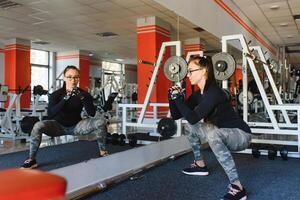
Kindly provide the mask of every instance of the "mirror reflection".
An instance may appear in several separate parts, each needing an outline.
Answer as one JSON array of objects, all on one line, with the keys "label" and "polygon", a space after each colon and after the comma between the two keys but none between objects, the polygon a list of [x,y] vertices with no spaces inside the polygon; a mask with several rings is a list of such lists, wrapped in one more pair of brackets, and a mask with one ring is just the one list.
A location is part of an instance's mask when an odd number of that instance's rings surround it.
[{"label": "mirror reflection", "polygon": [[[12,29],[19,30],[22,34],[13,36],[15,45],[23,45],[27,53],[25,57],[30,58],[25,65],[25,70],[19,69],[17,65],[12,65],[18,74],[24,74],[24,77],[13,77],[12,71],[5,70],[7,65],[12,64],[10,60],[2,60],[0,82],[0,117],[1,123],[0,146],[0,168],[4,169],[13,167],[36,168],[44,170],[50,170],[127,150],[154,143],[173,137],[179,136],[178,132],[181,128],[175,121],[170,119],[167,96],[167,89],[172,83],[164,73],[164,64],[171,56],[180,56],[185,59],[190,51],[205,51],[206,56],[220,51],[221,47],[218,38],[159,4],[152,2],[153,11],[143,16],[135,12],[118,21],[126,24],[126,29],[119,25],[112,25],[113,32],[96,29],[92,31],[102,42],[98,44],[98,38],[85,39],[68,31],[73,36],[65,37],[66,44],[55,36],[53,31],[49,31],[48,35],[52,34],[52,38],[45,37],[44,33],[35,28],[33,33],[37,36],[27,37],[27,30],[11,25]],[[176,52],[175,47],[168,47],[161,59],[161,66],[155,78],[153,74],[158,61],[162,42],[173,41],[181,41],[182,52]],[[48,22],[53,26],[57,26],[59,34],[64,35],[68,26],[58,26],[58,22],[54,20]],[[154,39],[149,40],[147,35],[149,31],[153,34],[159,34],[159,43]],[[96,22],[97,14],[91,14],[90,18],[95,20],[95,27],[101,26],[101,22]],[[3,44],[7,43],[10,36],[0,38]],[[8,57],[10,53],[5,49],[9,46],[3,45],[4,49],[3,54]],[[143,29],[152,24],[161,28],[154,27],[148,31]],[[48,29],[44,23],[35,25]],[[144,44],[157,43],[155,47]],[[25,6],[17,9],[21,13]],[[82,28],[77,33],[84,33]],[[6,17],[11,17],[9,11]],[[137,3],[145,6],[143,2]],[[66,18],[76,17],[74,15]]]}]

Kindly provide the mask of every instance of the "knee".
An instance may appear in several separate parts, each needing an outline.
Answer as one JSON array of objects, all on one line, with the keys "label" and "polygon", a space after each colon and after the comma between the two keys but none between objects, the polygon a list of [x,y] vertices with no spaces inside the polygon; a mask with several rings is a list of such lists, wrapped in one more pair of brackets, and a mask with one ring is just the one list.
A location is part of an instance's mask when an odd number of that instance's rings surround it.
[{"label": "knee", "polygon": [[33,131],[36,130],[34,131],[40,130],[44,128],[45,128],[45,124],[41,121],[37,122],[36,122],[33,127]]},{"label": "knee", "polygon": [[31,136],[35,135],[39,135],[37,134],[42,133],[42,131],[45,127],[45,124],[41,121],[35,123],[31,132]]},{"label": "knee", "polygon": [[184,133],[185,135],[189,135],[191,131],[191,125],[188,123],[187,122],[184,126]]},{"label": "knee", "polygon": [[97,129],[101,129],[106,128],[106,123],[107,125],[106,119],[102,118],[98,118],[95,122],[95,127],[96,125]]},{"label": "knee", "polygon": [[216,131],[212,131],[207,134],[207,139],[210,144],[212,144],[217,143],[221,141],[221,138],[218,130],[214,130]]}]

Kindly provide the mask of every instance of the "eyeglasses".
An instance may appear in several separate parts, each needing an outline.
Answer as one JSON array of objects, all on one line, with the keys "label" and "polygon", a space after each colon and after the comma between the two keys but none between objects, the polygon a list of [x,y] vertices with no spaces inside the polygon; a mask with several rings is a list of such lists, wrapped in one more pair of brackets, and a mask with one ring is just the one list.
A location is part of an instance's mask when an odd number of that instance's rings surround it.
[{"label": "eyeglasses", "polygon": [[67,79],[71,81],[72,79],[77,80],[79,80],[80,77],[78,76],[73,76],[75,77],[70,76],[66,76]]},{"label": "eyeglasses", "polygon": [[192,72],[198,71],[203,69],[204,68],[200,68],[192,70],[188,69],[187,72],[189,75],[192,75]]}]

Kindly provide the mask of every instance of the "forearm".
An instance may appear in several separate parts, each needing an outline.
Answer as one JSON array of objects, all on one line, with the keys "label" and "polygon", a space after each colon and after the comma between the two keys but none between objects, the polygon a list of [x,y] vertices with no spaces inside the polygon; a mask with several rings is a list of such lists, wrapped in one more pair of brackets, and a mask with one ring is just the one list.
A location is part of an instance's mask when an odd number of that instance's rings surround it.
[{"label": "forearm", "polygon": [[194,124],[201,120],[195,111],[190,109],[182,100],[178,99],[176,101],[175,99],[175,104],[177,108],[180,113],[190,124]]},{"label": "forearm", "polygon": [[182,116],[178,109],[177,108],[177,107],[174,101],[169,101],[169,106],[171,115],[174,120],[176,120],[182,118]]}]

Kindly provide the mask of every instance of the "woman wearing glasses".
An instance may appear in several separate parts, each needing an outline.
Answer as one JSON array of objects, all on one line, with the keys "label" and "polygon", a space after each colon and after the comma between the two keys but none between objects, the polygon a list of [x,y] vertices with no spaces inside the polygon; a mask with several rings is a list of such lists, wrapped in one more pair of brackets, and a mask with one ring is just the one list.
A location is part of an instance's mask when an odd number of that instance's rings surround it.
[{"label": "woman wearing glasses", "polygon": [[[36,156],[42,139],[42,133],[52,137],[66,135],[77,135],[96,134],[100,157],[108,155],[106,148],[106,119],[101,117],[94,117],[96,113],[96,109],[93,103],[93,99],[91,95],[78,87],[79,81],[79,75],[80,73],[78,68],[74,66],[67,66],[64,70],[64,86],[51,94],[49,98],[48,113],[49,120],[45,120],[38,122],[35,124],[31,133],[30,148],[29,157],[23,164],[22,168],[37,168]],[[83,107],[90,117],[85,119],[81,119],[81,114]]]},{"label": "woman wearing glasses", "polygon": [[228,193],[224,194],[224,199],[247,199],[246,191],[240,182],[233,158],[230,151],[238,151],[246,149],[250,143],[251,139],[251,131],[249,127],[238,115],[231,106],[230,102],[225,93],[217,84],[214,75],[212,62],[210,57],[193,57],[188,64],[188,77],[192,85],[197,85],[201,90],[194,92],[185,102],[183,91],[180,87],[174,86],[169,89],[169,99],[171,114],[174,120],[184,117],[188,122],[185,127],[185,131],[192,148],[195,160],[190,167],[183,169],[183,173],[191,175],[207,176],[209,172],[200,149],[201,144],[208,142],[212,151],[223,168],[227,175],[230,182]]}]

